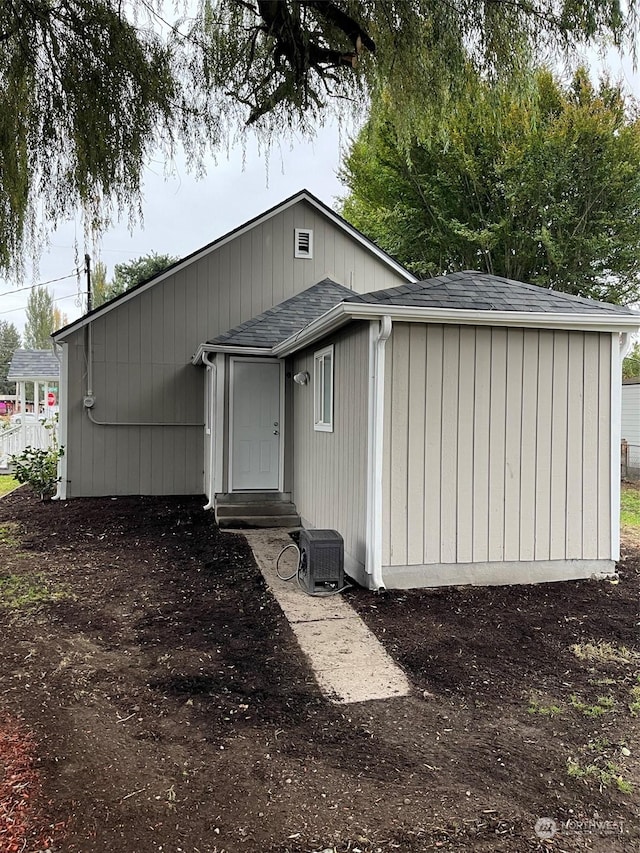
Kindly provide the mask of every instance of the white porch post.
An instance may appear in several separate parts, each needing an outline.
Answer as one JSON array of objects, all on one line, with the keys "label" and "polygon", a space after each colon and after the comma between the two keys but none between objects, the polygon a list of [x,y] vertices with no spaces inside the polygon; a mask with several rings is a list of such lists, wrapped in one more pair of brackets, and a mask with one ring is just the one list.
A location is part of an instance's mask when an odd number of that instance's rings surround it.
[{"label": "white porch post", "polygon": [[22,448],[26,447],[26,382],[23,381],[19,383],[20,388],[19,392],[20,402],[21,422]]}]

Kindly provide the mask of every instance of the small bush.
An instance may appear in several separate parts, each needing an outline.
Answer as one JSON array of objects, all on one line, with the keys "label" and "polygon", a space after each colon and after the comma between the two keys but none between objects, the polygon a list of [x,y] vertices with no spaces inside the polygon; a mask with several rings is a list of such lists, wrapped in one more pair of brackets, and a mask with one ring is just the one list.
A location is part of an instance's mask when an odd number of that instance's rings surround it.
[{"label": "small bush", "polygon": [[43,501],[52,497],[55,491],[58,480],[57,469],[58,460],[63,456],[63,448],[58,448],[55,444],[48,449],[28,447],[20,454],[9,457],[14,470],[15,479],[22,484],[27,484],[38,494]]}]

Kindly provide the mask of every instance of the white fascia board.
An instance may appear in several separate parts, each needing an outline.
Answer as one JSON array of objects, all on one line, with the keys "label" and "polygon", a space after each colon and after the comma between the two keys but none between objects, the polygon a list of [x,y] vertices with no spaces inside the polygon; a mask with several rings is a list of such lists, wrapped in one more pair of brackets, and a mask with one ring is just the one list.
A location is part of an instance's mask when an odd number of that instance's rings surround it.
[{"label": "white fascia board", "polygon": [[197,365],[203,363],[203,357],[204,353],[218,353],[236,355],[269,356],[273,357],[273,349],[270,347],[244,347],[238,346],[201,344],[192,358],[192,364]]},{"label": "white fascia board", "polygon": [[181,261],[143,285],[123,294],[112,303],[106,303],[104,307],[86,317],[82,317],[60,332],[52,334],[53,340],[60,341],[82,327],[163,281],[228,243],[290,208],[301,201],[305,201],[342,231],[346,233],[371,253],[410,283],[419,280],[390,256],[329,208],[325,206],[304,189],[290,198],[227,233],[201,249],[196,250]]},{"label": "white fascia board", "polygon": [[357,303],[343,302],[331,309],[300,332],[290,337],[273,348],[274,354],[281,356],[288,355],[318,340],[350,320],[367,320],[388,315],[394,321],[404,322],[437,323],[459,325],[476,325],[506,327],[556,329],[582,331],[622,332],[640,329],[640,315],[617,315],[610,317],[605,315],[541,312],[528,312],[450,309],[406,306],[391,306],[387,304]]},{"label": "white fascia board", "polygon": [[323,337],[348,322],[351,318],[345,308],[347,303],[341,302],[301,330],[273,347],[273,355],[281,358],[291,354]]},{"label": "white fascia board", "polygon": [[344,303],[346,312],[353,319],[369,319],[375,316],[390,315],[394,320],[409,322],[427,322],[463,325],[480,325],[537,328],[551,328],[567,330],[582,330],[589,329],[597,331],[615,332],[628,331],[640,328],[640,313],[633,315],[580,314],[551,312],[526,312],[487,310],[427,308],[360,303]]}]

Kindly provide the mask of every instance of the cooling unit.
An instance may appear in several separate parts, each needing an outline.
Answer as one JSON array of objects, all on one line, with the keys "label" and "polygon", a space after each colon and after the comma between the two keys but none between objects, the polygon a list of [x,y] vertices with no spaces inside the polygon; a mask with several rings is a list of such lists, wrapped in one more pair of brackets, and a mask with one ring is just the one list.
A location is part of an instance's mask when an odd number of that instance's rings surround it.
[{"label": "cooling unit", "polygon": [[299,581],[302,587],[309,593],[338,590],[344,586],[344,549],[342,536],[334,530],[322,529],[302,529],[299,535],[300,562],[299,575]]}]

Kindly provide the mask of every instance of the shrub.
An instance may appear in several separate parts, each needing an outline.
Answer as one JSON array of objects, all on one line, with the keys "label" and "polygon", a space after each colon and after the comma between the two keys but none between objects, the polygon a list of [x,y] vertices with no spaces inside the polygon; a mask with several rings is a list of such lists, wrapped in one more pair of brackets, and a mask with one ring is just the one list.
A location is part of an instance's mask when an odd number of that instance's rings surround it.
[{"label": "shrub", "polygon": [[14,475],[17,481],[22,484],[26,483],[39,495],[42,501],[50,499],[55,491],[58,480],[57,467],[58,461],[63,455],[64,450],[55,444],[48,449],[28,447],[21,453],[10,457],[10,462],[14,469]]}]

